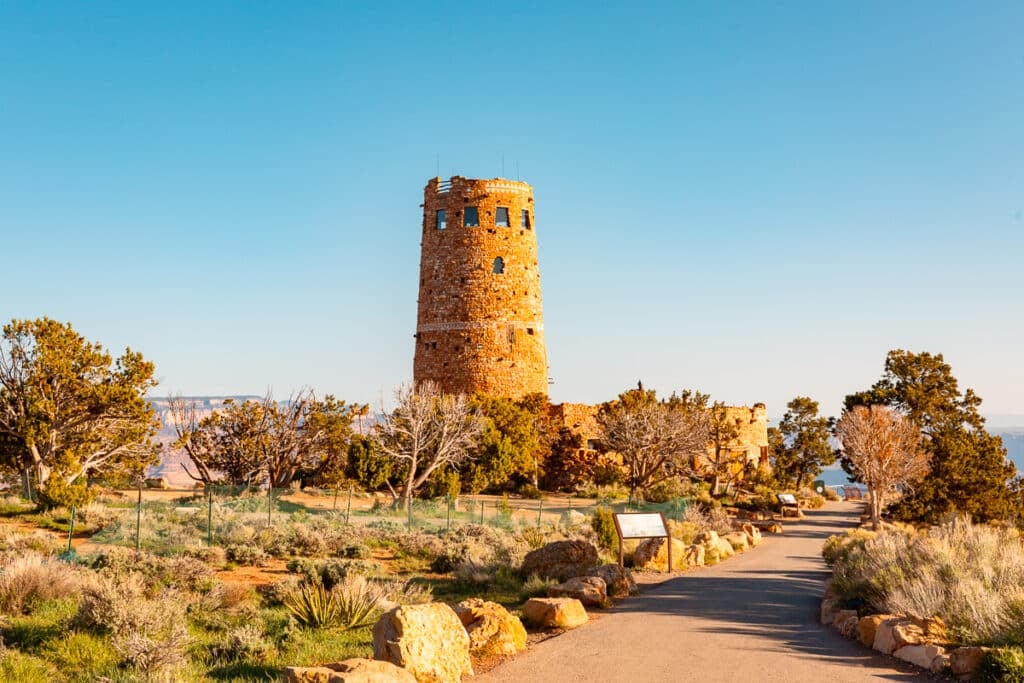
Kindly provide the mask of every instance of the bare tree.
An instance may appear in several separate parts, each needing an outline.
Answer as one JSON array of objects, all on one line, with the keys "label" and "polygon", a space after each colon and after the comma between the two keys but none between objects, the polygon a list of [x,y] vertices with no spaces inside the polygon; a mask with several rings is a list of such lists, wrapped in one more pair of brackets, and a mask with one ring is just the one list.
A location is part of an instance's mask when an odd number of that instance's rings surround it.
[{"label": "bare tree", "polygon": [[838,422],[835,430],[837,438],[841,441],[844,455],[848,458],[859,477],[869,487],[871,516],[874,529],[878,529],[884,503],[895,493],[906,490],[926,475],[930,469],[929,456],[921,449],[921,433],[914,424],[901,414],[886,406],[873,405],[869,407],[856,406],[845,413]]},{"label": "bare tree", "polygon": [[707,399],[703,395],[684,393],[683,397],[673,397],[666,401],[658,401],[653,390],[645,390],[641,387],[620,394],[618,400],[603,405],[598,413],[597,420],[603,430],[602,449],[619,453],[628,470],[631,496],[669,478],[692,471],[693,459],[704,453],[709,439],[709,417],[702,404]]},{"label": "bare tree", "polygon": [[229,398],[221,409],[199,420],[195,405],[177,395],[170,400],[170,415],[177,437],[174,445],[184,449],[195,471],[185,466],[186,473],[195,480],[210,483],[214,481],[248,485],[266,479],[271,487],[285,488],[300,474],[313,474],[328,468],[343,455],[351,434],[353,411],[359,409],[329,395],[319,401],[311,391],[302,390],[283,403],[276,402],[269,393],[259,401],[249,400],[239,404]]},{"label": "bare tree", "polygon": [[469,458],[469,451],[483,432],[485,421],[477,412],[471,410],[464,395],[444,395],[434,382],[422,382],[417,389],[410,384],[400,386],[395,392],[397,406],[391,414],[386,413],[376,427],[382,453],[403,468],[404,482],[398,492],[388,483],[396,505],[401,505],[408,511],[413,496],[434,471],[444,465],[458,465]]}]

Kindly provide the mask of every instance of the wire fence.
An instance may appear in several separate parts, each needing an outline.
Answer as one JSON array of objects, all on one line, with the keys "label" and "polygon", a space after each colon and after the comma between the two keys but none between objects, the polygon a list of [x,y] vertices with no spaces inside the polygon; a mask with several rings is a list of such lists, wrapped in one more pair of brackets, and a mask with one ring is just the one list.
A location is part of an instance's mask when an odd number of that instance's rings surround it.
[{"label": "wire fence", "polygon": [[[100,501],[78,511],[79,528],[90,527],[93,531],[89,543],[127,546],[167,554],[193,551],[203,546],[233,547],[250,543],[268,545],[276,539],[306,535],[311,530],[327,530],[353,526],[379,526],[395,532],[445,532],[471,523],[512,531],[534,527],[541,530],[587,524],[599,505],[617,511],[663,512],[667,518],[681,519],[690,502],[684,498],[655,503],[553,497],[533,499],[470,495],[412,500],[409,505],[395,504],[391,497],[364,493],[352,488],[312,491],[210,486],[202,489],[142,489],[105,495]],[[76,510],[71,510],[68,540],[75,534]]]}]

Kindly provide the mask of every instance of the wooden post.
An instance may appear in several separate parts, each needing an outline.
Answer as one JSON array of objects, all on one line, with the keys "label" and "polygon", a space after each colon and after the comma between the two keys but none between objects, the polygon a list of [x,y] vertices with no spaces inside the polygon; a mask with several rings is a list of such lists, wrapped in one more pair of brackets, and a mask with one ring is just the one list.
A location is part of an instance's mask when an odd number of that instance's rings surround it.
[{"label": "wooden post", "polygon": [[141,517],[142,493],[143,483],[141,478],[139,481],[137,505],[137,522],[136,529],[135,548],[137,552],[140,550],[140,541]]},{"label": "wooden post", "polygon": [[72,549],[72,539],[74,527],[75,519],[76,508],[71,506],[70,512],[69,529],[68,536],[67,553],[70,553]]},{"label": "wooden post", "polygon": [[660,513],[666,531],[667,555],[668,562],[667,569],[670,573],[673,571],[672,538],[670,529],[665,518],[664,513]]}]

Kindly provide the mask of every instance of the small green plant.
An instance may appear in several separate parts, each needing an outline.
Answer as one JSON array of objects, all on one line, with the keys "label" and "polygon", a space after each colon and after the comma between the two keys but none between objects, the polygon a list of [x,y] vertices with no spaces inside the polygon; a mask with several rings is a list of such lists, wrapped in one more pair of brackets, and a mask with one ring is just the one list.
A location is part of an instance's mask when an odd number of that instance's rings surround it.
[{"label": "small green plant", "polygon": [[371,625],[375,622],[381,611],[380,605],[385,597],[384,590],[380,585],[373,583],[360,576],[347,578],[332,591],[339,608],[339,620],[343,627],[349,630]]},{"label": "small green plant", "polygon": [[598,543],[600,547],[610,551],[618,548],[618,537],[612,510],[606,507],[599,506],[595,508],[593,516],[591,520],[591,525],[597,536]]},{"label": "small green plant", "polygon": [[531,574],[523,583],[521,591],[521,597],[523,601],[533,597],[545,597],[549,588],[559,583],[556,579],[543,578],[536,574]]},{"label": "small green plant", "polygon": [[309,628],[320,628],[336,626],[341,620],[341,608],[332,591],[328,590],[322,583],[317,582],[301,586],[298,590],[285,596],[283,603],[290,613],[300,625]]},{"label": "small green plant", "polygon": [[1007,647],[990,650],[980,664],[975,674],[977,680],[983,683],[1024,683],[1024,651],[1019,647]]}]

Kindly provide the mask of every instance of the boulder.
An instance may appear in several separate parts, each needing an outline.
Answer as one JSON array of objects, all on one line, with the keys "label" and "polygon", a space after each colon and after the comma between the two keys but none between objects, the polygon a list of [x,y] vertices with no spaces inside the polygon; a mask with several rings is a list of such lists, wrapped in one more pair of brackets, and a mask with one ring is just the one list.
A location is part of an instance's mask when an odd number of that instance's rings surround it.
[{"label": "boulder", "polygon": [[165,490],[170,489],[170,483],[166,478],[160,477],[156,477],[154,478],[147,478],[145,481],[146,488]]},{"label": "boulder", "polygon": [[532,598],[524,604],[522,611],[525,620],[539,627],[571,629],[583,624],[588,620],[588,616],[582,604],[578,600],[571,598]]},{"label": "boulder", "polygon": [[840,611],[840,605],[838,599],[831,597],[824,597],[821,602],[820,609],[820,622],[824,625],[832,624]]},{"label": "boulder", "polygon": [[748,543],[751,547],[755,547],[761,543],[763,539],[761,532],[757,527],[750,523],[746,523],[741,526],[741,529],[747,537]]},{"label": "boulder", "polygon": [[729,543],[733,550],[738,552],[746,550],[749,546],[748,537],[744,532],[740,531],[726,534],[723,539]]},{"label": "boulder", "polygon": [[564,597],[578,599],[585,607],[603,607],[608,605],[607,589],[604,580],[595,576],[569,578],[566,582],[548,588],[548,597]]},{"label": "boulder", "polygon": [[839,610],[835,615],[833,619],[833,627],[844,636],[852,639],[858,637],[859,618],[856,610]]},{"label": "boulder", "polygon": [[469,646],[471,653],[482,655],[514,655],[526,648],[526,632],[519,618],[508,612],[502,605],[477,598],[472,598],[459,603],[454,609],[465,628],[469,637]]},{"label": "boulder", "polygon": [[931,671],[935,659],[941,657],[946,654],[945,649],[939,646],[930,644],[922,644],[920,645],[909,645],[899,648],[894,652],[894,656],[924,669]]},{"label": "boulder", "polygon": [[441,602],[424,604],[400,606],[388,611],[378,620],[373,629],[374,658],[390,662],[409,671],[419,683],[458,683],[464,674],[474,675],[469,655],[470,640],[461,620],[451,608]]},{"label": "boulder", "polygon": [[714,530],[699,532],[694,538],[693,543],[703,545],[706,547],[711,548],[718,544],[719,536]]},{"label": "boulder", "polygon": [[948,640],[946,628],[944,623],[938,616],[931,619],[923,619],[907,616],[899,619],[892,626],[893,637],[896,650],[908,645],[935,644],[946,644]]},{"label": "boulder", "polygon": [[949,671],[951,658],[948,652],[945,652],[934,659],[929,670],[934,673],[947,672]]},{"label": "boulder", "polygon": [[776,522],[772,522],[764,522],[756,524],[755,528],[759,529],[762,533],[783,533],[783,527],[781,523]]},{"label": "boulder", "polygon": [[[668,545],[665,538],[652,538],[642,541],[633,554],[633,563],[635,568],[642,569],[653,569],[663,571],[668,571]],[[671,538],[674,570],[685,565],[684,555],[687,547],[679,539]]]},{"label": "boulder", "polygon": [[877,625],[874,639],[872,645],[873,649],[884,654],[892,654],[896,648],[896,643],[893,634],[893,626],[899,621],[900,617],[896,616],[887,618],[880,621]]},{"label": "boulder", "polygon": [[622,598],[638,594],[639,590],[630,570],[622,567],[617,564],[605,564],[590,571],[588,575],[598,577],[605,580],[607,596],[613,598]]},{"label": "boulder", "polygon": [[683,560],[686,566],[705,566],[705,561],[706,550],[703,545],[693,544],[685,548]]},{"label": "boulder", "polygon": [[956,648],[950,652],[950,668],[953,674],[958,675],[963,675],[972,674],[980,664],[990,649],[989,647],[972,646]]},{"label": "boulder", "polygon": [[285,667],[283,674],[283,683],[335,683],[336,679],[334,677],[338,675],[335,671],[326,667],[318,666],[320,667]]},{"label": "boulder", "polygon": [[858,636],[861,643],[868,647],[872,647],[875,639],[878,626],[884,621],[894,617],[891,615],[876,615],[863,616],[858,623]]},{"label": "boulder", "polygon": [[530,552],[525,556],[520,573],[525,577],[535,574],[543,578],[551,578],[563,581],[570,578],[587,574],[598,562],[597,548],[589,542],[577,540],[553,542]]},{"label": "boulder", "polygon": [[359,658],[354,658],[318,667],[287,667],[284,672],[283,683],[416,683],[416,678],[408,671],[388,662]]},{"label": "boulder", "polygon": [[719,560],[725,560],[735,554],[735,551],[732,545],[727,539],[719,537],[715,545],[711,549],[717,550]]}]

